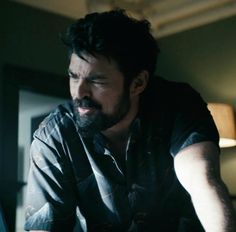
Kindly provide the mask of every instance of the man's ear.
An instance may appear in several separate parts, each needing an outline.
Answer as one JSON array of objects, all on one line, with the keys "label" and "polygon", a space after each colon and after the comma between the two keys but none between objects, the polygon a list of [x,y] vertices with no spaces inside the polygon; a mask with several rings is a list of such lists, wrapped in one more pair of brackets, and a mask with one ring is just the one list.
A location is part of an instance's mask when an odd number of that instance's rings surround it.
[{"label": "man's ear", "polygon": [[130,88],[130,94],[134,96],[134,95],[138,95],[142,93],[145,89],[147,85],[149,77],[149,73],[145,70],[144,70],[140,72],[137,77],[134,78],[131,83]]}]

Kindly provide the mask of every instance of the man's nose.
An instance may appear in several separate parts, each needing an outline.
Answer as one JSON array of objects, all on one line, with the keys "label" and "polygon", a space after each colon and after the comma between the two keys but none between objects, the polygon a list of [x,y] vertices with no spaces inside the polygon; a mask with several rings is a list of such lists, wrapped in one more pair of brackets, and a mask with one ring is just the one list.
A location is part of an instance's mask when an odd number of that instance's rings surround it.
[{"label": "man's nose", "polygon": [[85,97],[91,97],[91,90],[89,84],[84,80],[80,80],[78,83],[76,93],[77,91],[77,95],[78,99],[81,99]]}]

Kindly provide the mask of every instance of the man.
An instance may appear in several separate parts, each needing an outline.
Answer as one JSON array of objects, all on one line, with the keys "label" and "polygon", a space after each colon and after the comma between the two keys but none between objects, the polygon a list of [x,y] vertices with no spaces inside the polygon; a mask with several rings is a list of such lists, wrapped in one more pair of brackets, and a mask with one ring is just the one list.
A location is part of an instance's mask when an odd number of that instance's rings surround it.
[{"label": "man", "polygon": [[35,133],[31,151],[31,165],[28,183],[28,198],[25,229],[33,231],[100,231],[144,231],[192,231],[226,232],[235,231],[235,218],[232,205],[229,199],[227,191],[220,177],[219,162],[218,133],[206,105],[199,95],[188,84],[170,82],[158,77],[154,77],[155,66],[159,50],[156,41],[150,33],[150,24],[144,20],[139,21],[128,17],[122,9],[108,12],[90,14],[79,20],[69,28],[65,40],[70,52],[69,78],[72,101],[60,106],[46,118]]}]

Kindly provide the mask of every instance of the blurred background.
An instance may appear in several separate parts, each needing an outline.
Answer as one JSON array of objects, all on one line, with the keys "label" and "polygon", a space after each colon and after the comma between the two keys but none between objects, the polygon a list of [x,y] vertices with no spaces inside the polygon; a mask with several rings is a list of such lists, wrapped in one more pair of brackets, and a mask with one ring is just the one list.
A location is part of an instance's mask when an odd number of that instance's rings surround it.
[{"label": "blurred background", "polygon": [[[69,99],[69,93],[66,72],[68,64],[68,58],[66,48],[62,45],[59,35],[76,19],[81,17],[90,12],[108,10],[118,7],[127,9],[129,13],[135,17],[148,19],[152,24],[153,33],[159,42],[161,52],[156,70],[158,74],[170,80],[187,82],[200,92],[203,98],[208,102],[226,103],[232,105],[234,110],[236,109],[236,1],[230,0],[82,0],[2,0],[0,7],[0,205],[9,231],[23,232],[25,192],[27,184],[27,176],[29,165],[29,149],[32,138],[32,134],[44,116],[59,104]],[[221,168],[223,179],[227,185],[235,205],[236,195],[236,147],[221,148]]]}]

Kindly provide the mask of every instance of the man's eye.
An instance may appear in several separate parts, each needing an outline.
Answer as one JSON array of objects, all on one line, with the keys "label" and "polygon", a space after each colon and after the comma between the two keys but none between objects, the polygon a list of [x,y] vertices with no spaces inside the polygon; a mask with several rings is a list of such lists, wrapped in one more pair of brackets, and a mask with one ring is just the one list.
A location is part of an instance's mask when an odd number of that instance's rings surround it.
[{"label": "man's eye", "polygon": [[72,75],[68,75],[69,79],[75,81],[79,80],[78,79],[76,76]]},{"label": "man's eye", "polygon": [[89,81],[93,84],[98,85],[105,85],[107,83],[100,81],[96,80],[98,81],[94,80]]}]

